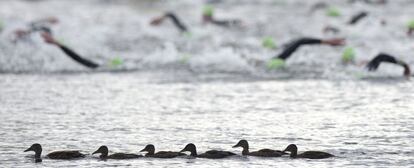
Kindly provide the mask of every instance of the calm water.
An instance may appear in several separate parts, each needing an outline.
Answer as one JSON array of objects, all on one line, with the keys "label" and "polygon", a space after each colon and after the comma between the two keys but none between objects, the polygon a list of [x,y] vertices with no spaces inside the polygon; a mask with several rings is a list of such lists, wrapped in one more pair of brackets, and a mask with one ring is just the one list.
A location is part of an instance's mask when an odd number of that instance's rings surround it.
[{"label": "calm water", "polygon": [[[342,9],[344,16],[334,19],[326,17],[323,10],[308,16],[307,10],[317,1],[280,1],[266,0],[255,3],[248,1],[227,1],[217,4],[218,12],[224,12],[228,8],[233,10],[217,15],[228,18],[244,17],[249,28],[228,30],[212,26],[204,27],[198,21],[203,1],[183,0],[175,2],[153,1],[77,1],[49,1],[33,3],[25,1],[0,1],[0,17],[11,26],[0,35],[0,131],[0,167],[219,167],[412,167],[414,163],[414,115],[413,82],[400,78],[402,70],[391,65],[381,66],[380,72],[368,73],[361,67],[343,67],[338,60],[343,48],[318,47],[301,49],[289,62],[286,69],[272,72],[247,64],[246,57],[265,61],[280,50],[272,51],[260,47],[261,38],[265,36],[275,37],[280,45],[292,38],[309,35],[328,37],[319,31],[325,24],[344,26],[349,16],[360,9],[366,9],[374,15],[355,27],[345,27],[341,35],[349,37],[348,45],[355,47],[358,53],[358,61],[372,58],[379,51],[392,52],[412,64],[413,40],[405,36],[405,32],[401,31],[412,14],[413,2],[400,0],[385,6],[369,6],[361,3],[352,5],[339,1],[330,2]],[[211,149],[222,149],[241,154],[241,149],[230,148],[241,139],[249,139],[251,150],[265,148],[282,149],[292,142],[298,144],[299,151],[320,150],[329,152],[340,157],[323,160],[293,160],[286,157],[266,159],[250,157],[237,157],[220,160],[194,159],[142,159],[123,161],[100,161],[94,156],[75,161],[55,161],[46,159],[40,164],[33,163],[32,154],[22,152],[33,143],[42,143],[44,154],[59,149],[78,149],[89,155],[101,145],[108,145],[110,152],[137,152],[150,143],[154,144],[157,150],[180,150],[188,143],[196,143],[199,153]],[[55,32],[63,41],[89,58],[104,64],[114,57],[121,57],[125,63],[120,67],[105,68],[95,71],[87,70],[68,59],[56,48],[43,44],[38,36],[34,35],[31,42],[25,42],[15,45],[9,42],[8,32],[30,20],[55,14],[63,21],[55,27]],[[178,13],[183,16],[188,16],[187,24],[192,27],[193,37],[182,37],[167,23],[154,29],[147,24],[150,18],[165,10],[178,10],[179,6],[184,9]],[[384,28],[377,25],[379,18],[385,18],[390,24]],[[190,56],[188,61],[182,61],[183,55]],[[247,17],[254,13],[257,18]]]}]

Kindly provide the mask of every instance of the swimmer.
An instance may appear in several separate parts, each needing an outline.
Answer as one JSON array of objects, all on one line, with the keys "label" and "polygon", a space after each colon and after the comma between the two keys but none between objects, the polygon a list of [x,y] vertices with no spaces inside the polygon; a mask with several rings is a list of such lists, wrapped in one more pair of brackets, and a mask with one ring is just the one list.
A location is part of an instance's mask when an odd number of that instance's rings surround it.
[{"label": "swimmer", "polygon": [[[381,53],[379,54],[369,61],[363,61],[357,64],[356,65],[360,66],[364,66],[365,65],[369,72],[370,71],[376,71],[382,63],[389,63],[394,64],[400,66],[404,69],[403,74],[408,80],[411,75],[411,72],[410,67],[407,63],[401,60],[396,58],[396,57],[389,54],[383,53]],[[342,62],[346,64],[354,64],[355,66],[355,60],[351,59],[344,60],[344,56]]]}]

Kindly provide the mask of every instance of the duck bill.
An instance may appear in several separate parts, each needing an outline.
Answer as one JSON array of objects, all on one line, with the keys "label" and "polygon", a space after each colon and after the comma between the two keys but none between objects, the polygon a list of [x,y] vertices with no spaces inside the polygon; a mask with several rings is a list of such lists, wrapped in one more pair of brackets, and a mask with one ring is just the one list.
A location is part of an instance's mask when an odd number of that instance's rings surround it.
[{"label": "duck bill", "polygon": [[98,150],[94,152],[91,154],[93,155],[101,152]]},{"label": "duck bill", "polygon": [[24,151],[24,152],[33,151],[31,150],[33,149],[29,148],[25,150]]},{"label": "duck bill", "polygon": [[138,151],[141,152],[146,152],[148,150],[145,149],[140,150],[142,151]]},{"label": "duck bill", "polygon": [[241,146],[237,145],[239,144],[232,146],[232,148],[236,148]]}]

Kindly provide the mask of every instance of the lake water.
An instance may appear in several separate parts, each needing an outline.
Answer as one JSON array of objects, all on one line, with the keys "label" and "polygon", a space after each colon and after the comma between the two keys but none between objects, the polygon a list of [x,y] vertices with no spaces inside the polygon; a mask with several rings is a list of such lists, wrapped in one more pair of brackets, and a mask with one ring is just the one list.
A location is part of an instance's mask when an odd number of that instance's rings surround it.
[{"label": "lake water", "polygon": [[[246,0],[230,0],[215,4],[218,17],[244,19],[247,28],[225,29],[213,26],[204,26],[199,20],[204,2],[190,0],[168,1],[89,1],[73,0],[67,1],[0,1],[0,17],[7,26],[0,36],[0,167],[412,167],[414,163],[414,116],[413,81],[401,77],[402,69],[392,65],[382,65],[378,72],[369,73],[362,67],[341,65],[339,59],[344,47],[333,48],[321,46],[303,47],[288,61],[285,69],[269,71],[264,67],[249,64],[246,59],[265,61],[280,51],[261,48],[261,38],[272,36],[280,47],[291,39],[303,36],[335,37],[321,32],[325,25],[333,25],[343,28],[339,36],[348,37],[347,46],[354,47],[357,52],[357,62],[369,59],[381,51],[392,53],[413,65],[414,39],[406,36],[404,28],[413,15],[414,3],[408,0],[394,0],[385,6],[369,5],[362,3],[350,4],[345,1],[325,1],[341,10],[343,15],[338,18],[326,17],[324,9],[309,14],[310,7],[318,1],[299,1],[265,0],[257,2]],[[336,158],[320,160],[277,158],[236,157],[218,160],[177,158],[173,159],[142,159],[119,161],[100,161],[94,156],[74,161],[57,161],[46,159],[41,163],[33,163],[32,154],[22,152],[35,142],[43,145],[43,155],[55,150],[68,149],[78,149],[89,155],[101,145],[107,145],[111,152],[127,152],[136,153],[150,143],[155,145],[156,150],[180,150],[188,143],[196,143],[199,152],[214,149],[222,149],[241,154],[241,149],[230,148],[241,139],[248,139],[251,150],[266,148],[281,149],[292,143],[298,144],[299,151],[320,150],[335,154]],[[120,66],[89,70],[75,63],[54,47],[43,43],[39,36],[35,34],[30,41],[14,44],[10,42],[10,32],[30,21],[51,15],[59,18],[61,22],[54,27],[55,36],[86,57],[102,64],[107,64],[113,58],[120,58],[125,62]],[[149,19],[167,10],[174,10],[190,26],[192,37],[180,35],[169,22],[157,27],[148,26]],[[373,14],[354,27],[345,24],[349,17],[362,9]],[[379,22],[384,18],[388,24],[382,27]]]}]

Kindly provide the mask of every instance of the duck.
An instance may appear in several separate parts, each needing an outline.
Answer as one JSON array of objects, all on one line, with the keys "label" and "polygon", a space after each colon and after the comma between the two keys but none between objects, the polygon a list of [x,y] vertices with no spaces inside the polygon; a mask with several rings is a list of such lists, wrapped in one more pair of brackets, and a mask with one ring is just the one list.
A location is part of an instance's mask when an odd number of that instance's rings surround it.
[{"label": "duck", "polygon": [[196,147],[193,143],[190,143],[186,145],[184,149],[179,152],[186,152],[186,151],[191,153],[190,156],[193,157],[203,158],[214,159],[220,159],[225,158],[227,157],[236,155],[237,154],[227,151],[211,150],[204,152],[206,153],[200,154],[198,156],[197,152]]},{"label": "duck", "polygon": [[145,148],[140,151],[141,152],[147,152],[147,154],[145,154],[145,157],[162,158],[174,158],[179,156],[183,156],[187,154],[185,154],[180,152],[164,151],[160,151],[156,153],[155,152],[155,146],[151,144],[147,144]]},{"label": "duck", "polygon": [[232,147],[234,148],[241,147],[243,148],[242,155],[247,156],[265,157],[280,157],[285,153],[279,150],[266,149],[262,149],[258,151],[250,152],[249,149],[249,145],[247,140],[240,140],[237,144]]},{"label": "duck", "polygon": [[100,146],[99,149],[92,153],[92,155],[95,154],[100,153],[101,155],[99,157],[104,160],[109,159],[115,159],[119,160],[124,159],[136,159],[144,156],[136,154],[120,153],[116,153],[109,155],[108,156],[108,151],[109,151],[107,146],[103,145],[104,146]]},{"label": "duck", "polygon": [[300,154],[297,154],[298,149],[296,145],[294,144],[290,144],[283,152],[289,151],[290,153],[290,157],[293,158],[300,158],[317,159],[323,159],[332,157],[336,157],[335,156],[329,153],[318,151],[306,151]]},{"label": "duck", "polygon": [[[85,157],[85,154],[80,153],[80,151],[72,150],[66,150],[62,151],[55,151],[50,153],[45,156],[50,159],[67,160],[83,158]],[[23,152],[34,151],[35,153],[35,162],[42,162],[41,154],[42,152],[42,147],[40,144],[36,143],[34,144],[33,144],[27,149]]]}]

